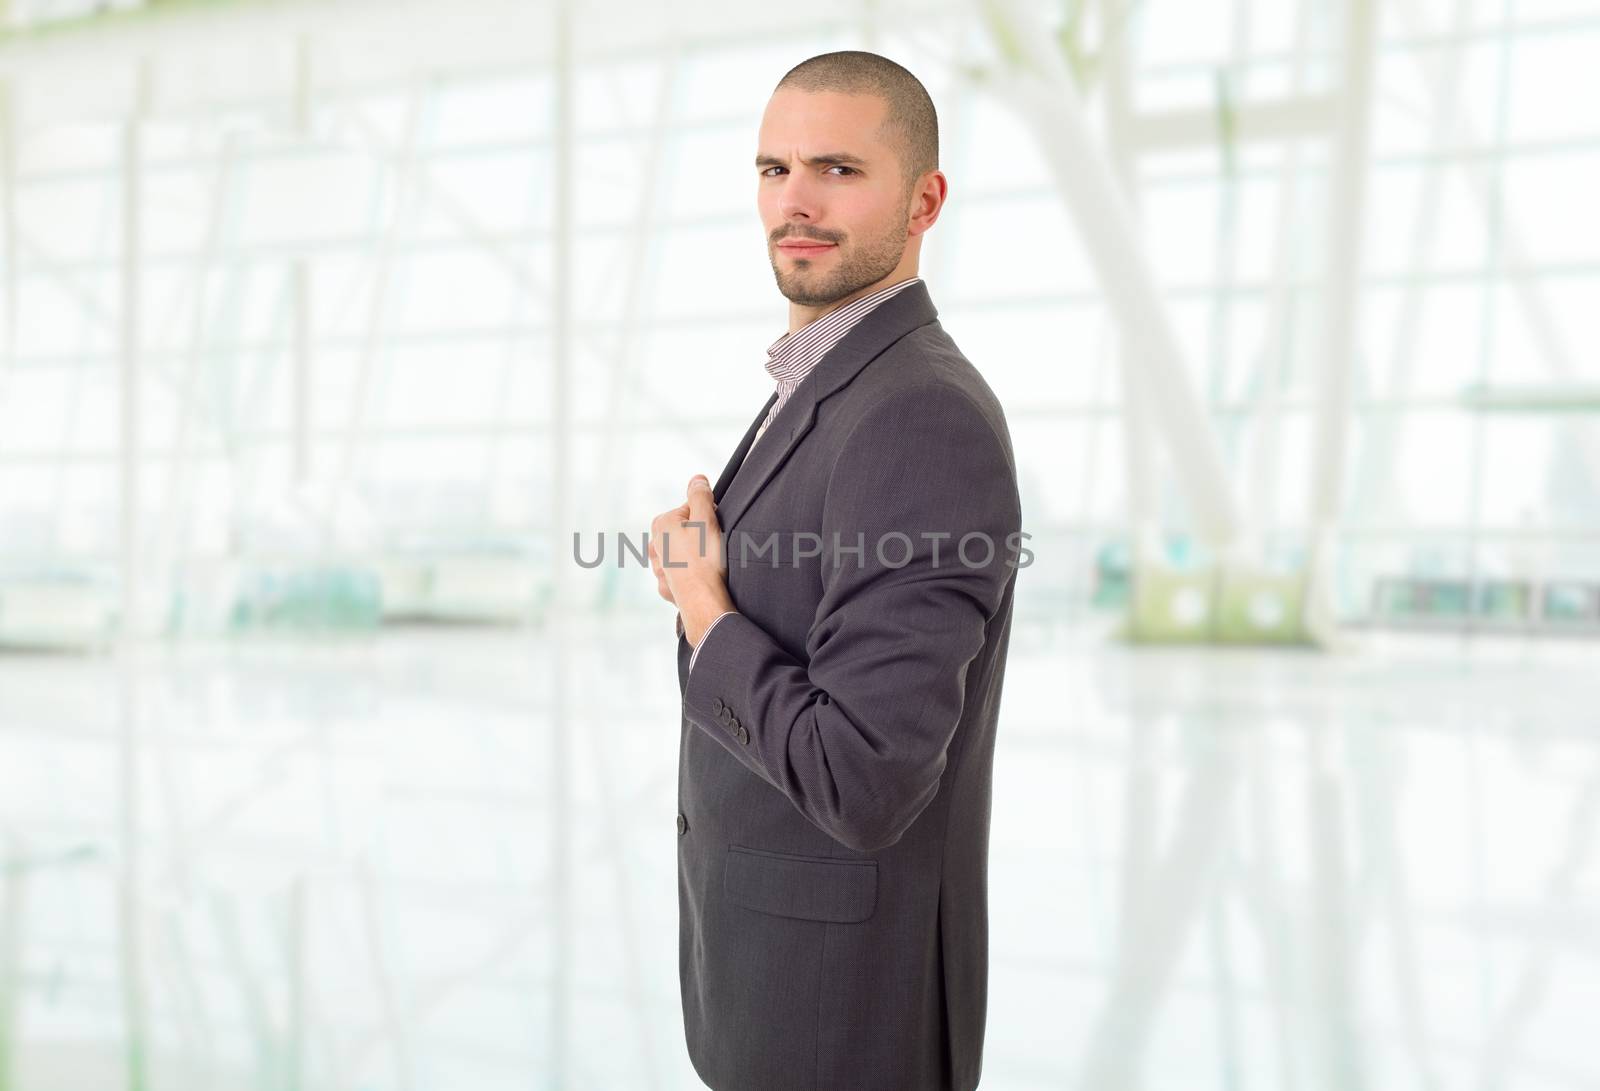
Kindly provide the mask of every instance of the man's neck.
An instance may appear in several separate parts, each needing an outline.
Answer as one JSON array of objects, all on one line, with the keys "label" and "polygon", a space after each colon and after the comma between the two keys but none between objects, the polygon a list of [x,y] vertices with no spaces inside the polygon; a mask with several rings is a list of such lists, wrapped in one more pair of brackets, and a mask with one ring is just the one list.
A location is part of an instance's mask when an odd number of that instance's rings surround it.
[{"label": "man's neck", "polygon": [[897,269],[879,280],[865,286],[839,299],[826,304],[815,306],[804,305],[790,302],[788,333],[793,333],[814,321],[845,306],[858,299],[884,288],[918,276],[918,270],[914,267],[907,271]]}]

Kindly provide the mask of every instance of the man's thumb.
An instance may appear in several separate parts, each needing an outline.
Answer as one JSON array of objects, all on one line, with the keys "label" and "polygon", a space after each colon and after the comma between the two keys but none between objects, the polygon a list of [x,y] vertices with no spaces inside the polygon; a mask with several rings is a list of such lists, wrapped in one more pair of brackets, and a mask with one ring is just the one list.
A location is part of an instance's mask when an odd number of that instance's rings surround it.
[{"label": "man's thumb", "polygon": [[703,474],[698,474],[690,479],[687,491],[688,502],[691,510],[698,511],[703,507],[709,509],[714,507],[714,498],[707,477]]}]

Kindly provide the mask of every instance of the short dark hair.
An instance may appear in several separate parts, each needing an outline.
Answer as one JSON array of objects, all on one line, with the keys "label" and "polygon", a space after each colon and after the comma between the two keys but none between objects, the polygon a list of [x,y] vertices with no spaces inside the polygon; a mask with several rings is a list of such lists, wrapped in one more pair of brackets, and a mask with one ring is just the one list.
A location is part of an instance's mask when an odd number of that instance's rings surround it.
[{"label": "short dark hair", "polygon": [[844,50],[814,56],[789,69],[773,91],[789,87],[811,92],[829,91],[850,94],[876,94],[887,102],[887,113],[884,127],[891,142],[897,146],[907,190],[920,175],[938,168],[938,128],[935,107],[923,84],[908,70],[886,57],[866,51]]}]

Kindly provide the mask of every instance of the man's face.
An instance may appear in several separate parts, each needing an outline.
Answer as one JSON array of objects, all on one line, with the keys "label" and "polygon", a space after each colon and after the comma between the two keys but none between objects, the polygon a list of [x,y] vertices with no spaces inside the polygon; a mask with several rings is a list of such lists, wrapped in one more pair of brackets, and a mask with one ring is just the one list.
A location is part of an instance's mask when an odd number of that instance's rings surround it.
[{"label": "man's face", "polygon": [[879,133],[888,105],[880,96],[805,91],[784,88],[773,94],[762,120],[756,164],[758,175],[758,202],[779,291],[794,303],[810,306],[830,304],[889,275],[902,260],[908,237],[909,196],[895,150]]}]

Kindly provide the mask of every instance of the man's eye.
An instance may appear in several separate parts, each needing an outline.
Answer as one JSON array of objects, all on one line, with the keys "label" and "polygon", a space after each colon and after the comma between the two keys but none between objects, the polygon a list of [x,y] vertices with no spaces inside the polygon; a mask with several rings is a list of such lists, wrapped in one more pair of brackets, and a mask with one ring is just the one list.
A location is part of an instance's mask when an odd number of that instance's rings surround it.
[{"label": "man's eye", "polygon": [[773,166],[764,169],[759,173],[763,176],[770,176],[769,172],[773,170],[780,170],[785,168]]},{"label": "man's eye", "polygon": [[851,173],[856,173],[855,169],[845,165],[835,165],[829,169],[848,171]]}]

